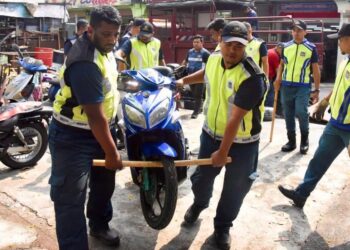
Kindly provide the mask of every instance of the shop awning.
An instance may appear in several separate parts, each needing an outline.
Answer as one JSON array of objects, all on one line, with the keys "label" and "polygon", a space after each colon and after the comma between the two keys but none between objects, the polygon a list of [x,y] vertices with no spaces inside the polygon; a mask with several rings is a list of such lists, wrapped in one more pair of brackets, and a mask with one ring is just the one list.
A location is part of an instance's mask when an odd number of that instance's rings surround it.
[{"label": "shop awning", "polygon": [[33,17],[38,17],[38,18],[42,17],[53,18],[68,20],[69,16],[67,9],[66,7],[62,5],[44,4],[40,4],[35,6],[31,5],[30,8],[28,5],[27,8],[31,10],[30,11]]},{"label": "shop awning", "polygon": [[27,9],[23,4],[19,3],[1,3],[0,6],[0,16],[5,16],[19,18],[32,18],[31,14],[29,13]]}]

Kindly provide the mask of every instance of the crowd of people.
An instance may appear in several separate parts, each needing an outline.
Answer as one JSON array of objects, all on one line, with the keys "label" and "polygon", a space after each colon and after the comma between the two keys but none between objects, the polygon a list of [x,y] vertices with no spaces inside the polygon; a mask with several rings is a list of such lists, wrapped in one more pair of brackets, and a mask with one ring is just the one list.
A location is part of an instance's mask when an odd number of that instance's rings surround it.
[{"label": "crowd of people", "polygon": [[[207,28],[218,47],[211,53],[204,48],[203,37],[199,35],[193,36],[193,45],[182,62],[187,68],[188,75],[176,81],[178,88],[189,84],[194,94],[195,106],[191,118],[195,118],[204,111],[204,122],[200,139],[199,158],[212,158],[212,165],[197,167],[191,178],[194,199],[185,214],[184,221],[190,225],[195,223],[203,210],[207,208],[213,193],[214,180],[225,166],[224,183],[213,221],[215,242],[220,249],[229,249],[231,245],[230,229],[256,177],[259,155],[259,142],[265,103],[272,106],[274,92],[280,92],[281,104],[278,109],[285,117],[288,141],[280,151],[289,152],[296,148],[296,130],[295,117],[298,117],[301,136],[300,153],[307,154],[309,147],[309,117],[307,109],[310,97],[317,106],[315,117],[321,120],[327,106],[331,105],[331,118],[320,139],[319,146],[310,162],[302,183],[295,189],[289,189],[283,186],[278,187],[282,194],[293,201],[296,206],[302,208],[310,194],[333,161],[350,142],[350,57],[340,65],[333,91],[318,103],[320,88],[320,74],[316,46],[306,39],[307,25],[301,20],[295,20],[291,28],[293,38],[290,42],[278,43],[275,48],[268,50],[265,41],[253,35],[258,26],[257,22],[226,21],[220,17],[209,23]],[[135,19],[117,46],[121,23],[121,18],[117,10],[110,6],[100,6],[91,11],[89,26],[86,20],[81,21],[85,29],[80,28],[68,49],[68,42],[61,89],[56,96],[53,118],[49,130],[49,145],[52,159],[51,186],[51,198],[54,203],[57,236],[60,249],[89,249],[84,209],[88,184],[89,190],[86,213],[90,234],[108,245],[118,246],[120,242],[118,233],[108,225],[113,215],[111,200],[115,185],[115,175],[117,170],[122,168],[122,160],[115,144],[115,132],[112,128],[120,96],[116,88],[117,70],[125,70],[126,64],[116,65],[115,56],[126,59],[133,70],[165,65],[160,39],[155,38],[155,28],[151,23],[141,19]],[[340,51],[345,54],[350,54],[350,24],[345,23],[337,34],[329,36],[339,40]],[[106,158],[106,168],[92,168],[93,158]],[[232,162],[226,164],[227,155],[232,158]],[[254,16],[253,10],[246,9],[249,15]],[[204,88],[206,92],[203,104]]]}]

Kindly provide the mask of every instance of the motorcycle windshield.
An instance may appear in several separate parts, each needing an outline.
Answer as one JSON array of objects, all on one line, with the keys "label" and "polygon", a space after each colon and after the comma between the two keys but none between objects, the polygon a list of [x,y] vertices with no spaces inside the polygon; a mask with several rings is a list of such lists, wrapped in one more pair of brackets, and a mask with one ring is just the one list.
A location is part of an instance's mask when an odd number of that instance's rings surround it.
[{"label": "motorcycle windshield", "polygon": [[34,76],[23,71],[12,80],[10,82],[6,87],[5,92],[3,96],[6,99],[11,99],[24,89],[30,81],[32,78]]},{"label": "motorcycle windshield", "polygon": [[156,70],[151,68],[147,68],[149,69],[135,70],[129,70],[123,71],[123,73],[128,75],[137,81],[140,85],[140,90],[144,91],[146,90],[150,91],[154,91],[158,89],[160,86],[169,85],[171,84],[172,80],[170,77],[166,77]]}]

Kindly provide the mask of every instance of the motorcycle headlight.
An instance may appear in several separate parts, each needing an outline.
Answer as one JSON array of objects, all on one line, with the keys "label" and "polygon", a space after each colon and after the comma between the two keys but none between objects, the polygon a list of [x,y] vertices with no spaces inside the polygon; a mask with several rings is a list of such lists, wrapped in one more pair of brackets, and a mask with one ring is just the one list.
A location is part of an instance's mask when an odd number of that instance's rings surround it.
[{"label": "motorcycle headlight", "polygon": [[158,124],[166,118],[168,111],[170,103],[170,100],[168,99],[164,99],[151,113],[149,119],[150,128]]},{"label": "motorcycle headlight", "polygon": [[131,123],[137,126],[144,128],[146,128],[146,122],[144,114],[139,110],[127,104],[125,106],[125,111],[127,119],[129,119]]}]

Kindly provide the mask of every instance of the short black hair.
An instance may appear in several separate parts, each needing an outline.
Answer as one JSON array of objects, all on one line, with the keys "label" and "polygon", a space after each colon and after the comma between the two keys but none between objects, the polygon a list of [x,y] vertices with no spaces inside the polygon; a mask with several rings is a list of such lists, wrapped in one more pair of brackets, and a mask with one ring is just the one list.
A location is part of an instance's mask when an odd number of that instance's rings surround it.
[{"label": "short black hair", "polygon": [[223,29],[226,24],[226,21],[222,18],[217,18],[215,19],[208,24],[206,28],[207,30],[212,29],[216,31],[221,31],[219,30]]},{"label": "short black hair", "polygon": [[82,28],[84,28],[88,25],[88,21],[85,19],[80,19],[78,20],[76,25],[78,30]]},{"label": "short black hair", "polygon": [[194,36],[193,36],[192,40],[199,39],[200,39],[201,42],[203,42],[203,36],[198,34]]},{"label": "short black hair", "polygon": [[100,6],[93,8],[90,14],[90,25],[95,28],[103,21],[109,24],[114,24],[118,26],[121,24],[122,20],[118,10],[117,9],[113,7],[108,5],[103,5],[105,6]]}]

